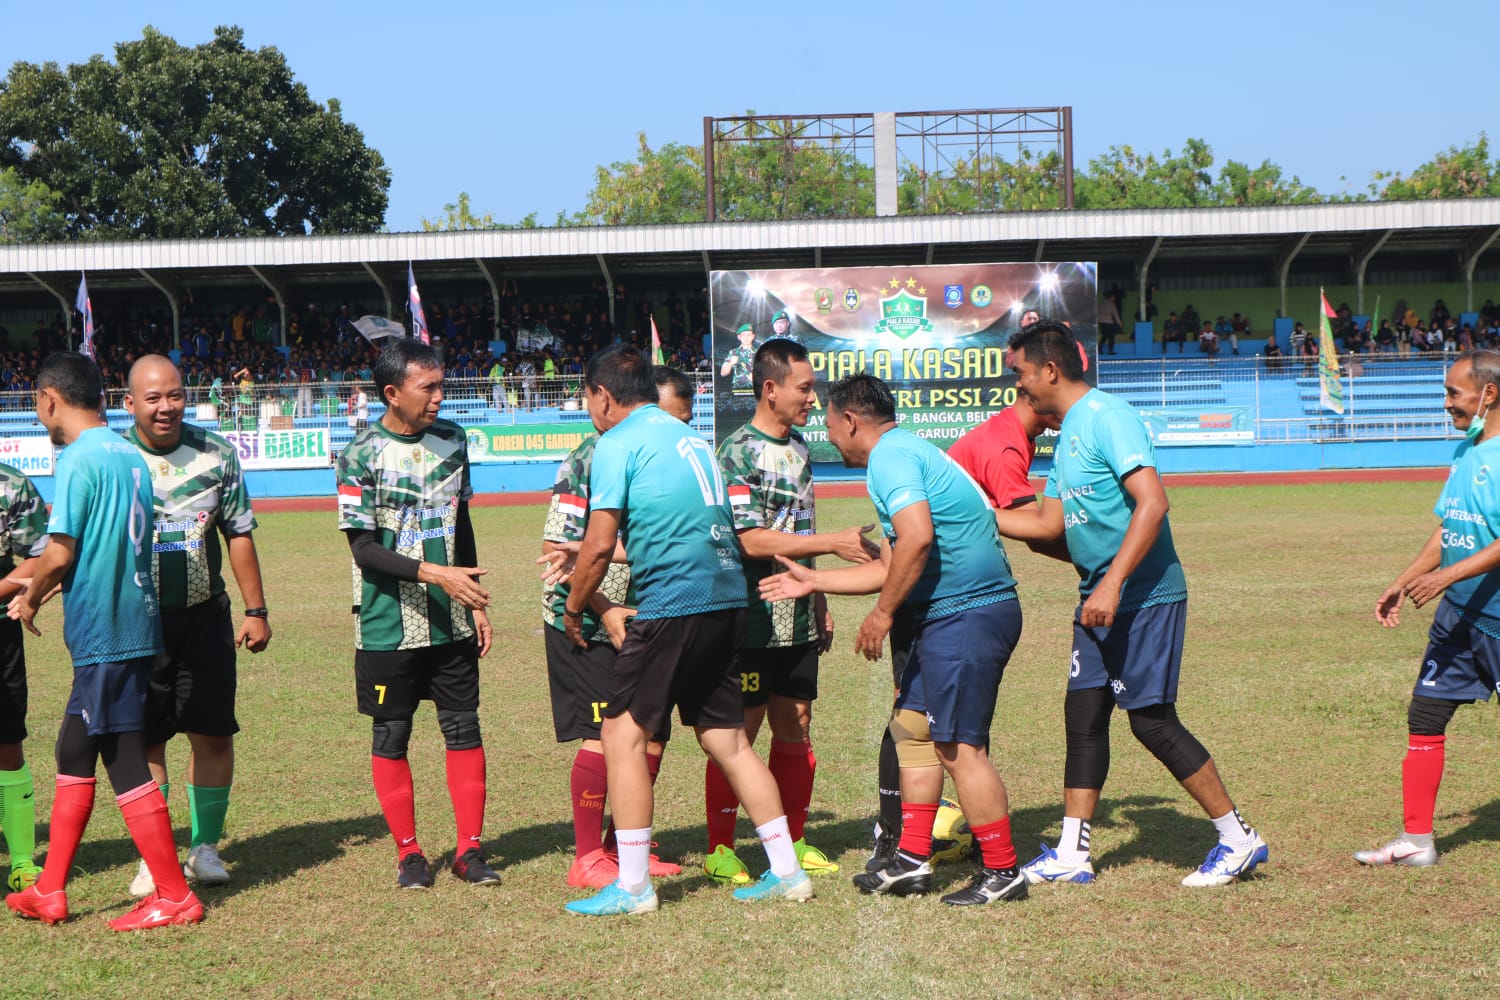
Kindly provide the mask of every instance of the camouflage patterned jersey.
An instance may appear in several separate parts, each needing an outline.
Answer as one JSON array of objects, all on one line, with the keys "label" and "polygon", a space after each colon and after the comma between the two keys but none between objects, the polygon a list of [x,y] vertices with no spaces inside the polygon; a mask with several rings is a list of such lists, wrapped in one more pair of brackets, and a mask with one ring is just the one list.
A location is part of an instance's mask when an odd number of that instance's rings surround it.
[{"label": "camouflage patterned jersey", "polygon": [[178,446],[166,452],[151,449],[132,426],[123,436],[137,447],[150,470],[154,499],[153,571],[162,611],[179,611],[205,602],[226,590],[222,574],[223,555],[215,528],[227,537],[249,534],[256,526],[236,450],[223,438],[193,425],[183,424]]},{"label": "camouflage patterned jersey", "polygon": [[[340,530],[371,530],[377,543],[405,557],[445,566],[454,565],[458,506],[472,497],[465,433],[457,424],[441,419],[415,437],[395,434],[378,421],[371,422],[341,453],[337,466]],[[474,636],[472,614],[465,608],[454,604],[442,587],[364,573],[356,563],[353,570],[357,649],[377,651],[404,650],[449,644]]]},{"label": "camouflage patterned jersey", "polygon": [[[807,444],[794,427],[787,438],[773,438],[747,423],[722,441],[716,453],[724,474],[737,532],[756,527],[808,536],[816,531],[813,485]],[[803,645],[815,640],[811,611],[812,597],[768,603],[758,599],[758,582],[776,570],[775,560],[743,559],[750,601],[750,616],[746,642],[747,649]],[[802,559],[801,564],[812,568],[813,559]]]},{"label": "camouflage patterned jersey", "polygon": [[[556,543],[581,541],[587,528],[590,471],[597,435],[590,435],[560,464],[543,530],[543,540]],[[636,597],[632,587],[629,566],[612,562],[598,590],[612,603],[635,607]],[[569,588],[565,585],[554,585],[543,588],[543,619],[545,624],[559,631],[566,631],[563,615]],[[585,608],[583,616],[583,635],[589,642],[609,642],[607,631],[591,609]]]},{"label": "camouflage patterned jersey", "polygon": [[732,363],[731,380],[732,391],[740,392],[753,390],[753,364],[756,351],[756,346],[737,345],[726,353],[723,363]]},{"label": "camouflage patterned jersey", "polygon": [[0,576],[8,575],[20,561],[40,554],[45,547],[47,530],[47,511],[34,485],[23,472],[0,462]]}]

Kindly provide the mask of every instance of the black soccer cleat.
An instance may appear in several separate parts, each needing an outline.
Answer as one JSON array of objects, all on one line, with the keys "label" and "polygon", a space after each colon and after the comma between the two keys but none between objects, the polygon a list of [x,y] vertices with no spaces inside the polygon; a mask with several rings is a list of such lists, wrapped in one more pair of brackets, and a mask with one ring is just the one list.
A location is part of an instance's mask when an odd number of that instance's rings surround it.
[{"label": "black soccer cleat", "polygon": [[899,896],[925,895],[932,890],[930,863],[925,860],[914,864],[904,857],[897,854],[885,867],[853,876],[852,883],[863,892]]},{"label": "black soccer cleat", "polygon": [[875,841],[871,856],[865,866],[865,872],[875,872],[885,868],[895,859],[899,842],[899,838],[895,835],[881,831]]},{"label": "black soccer cleat", "polygon": [[398,887],[405,889],[426,889],[432,887],[434,881],[428,860],[422,853],[414,853],[400,860],[398,867]]},{"label": "black soccer cleat", "polygon": [[502,878],[484,859],[478,847],[470,849],[454,860],[450,870],[456,878],[470,885],[499,885]]},{"label": "black soccer cleat", "polygon": [[1000,901],[1018,901],[1026,898],[1028,894],[1026,878],[1017,866],[1003,869],[981,867],[969,884],[964,888],[941,897],[943,903],[956,906],[983,905]]}]

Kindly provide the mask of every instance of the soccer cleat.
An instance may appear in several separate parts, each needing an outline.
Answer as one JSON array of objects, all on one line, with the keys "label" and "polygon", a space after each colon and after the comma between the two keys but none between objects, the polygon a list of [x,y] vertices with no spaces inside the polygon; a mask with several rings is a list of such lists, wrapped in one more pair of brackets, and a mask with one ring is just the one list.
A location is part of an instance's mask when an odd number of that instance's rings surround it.
[{"label": "soccer cleat", "polygon": [[877,823],[877,833],[871,856],[867,861],[865,867],[865,872],[873,872],[884,868],[892,862],[895,858],[900,838],[894,834],[882,831]]},{"label": "soccer cleat", "polygon": [[758,882],[734,890],[732,894],[736,900],[747,902],[757,902],[769,899],[782,898],[799,902],[807,901],[814,897],[814,889],[810,878],[805,870],[799,868],[794,874],[784,879],[767,870]]},{"label": "soccer cleat", "polygon": [[428,860],[422,853],[414,853],[400,859],[398,866],[398,887],[405,889],[425,889],[433,886],[433,878]]},{"label": "soccer cleat", "polygon": [[186,878],[207,886],[218,886],[228,884],[230,877],[214,846],[210,844],[200,844],[191,848],[183,865],[183,873]]},{"label": "soccer cleat", "polygon": [[30,860],[24,860],[17,863],[10,871],[7,882],[9,889],[18,892],[34,884],[42,870]]},{"label": "soccer cleat", "polygon": [[137,872],[129,885],[129,892],[133,897],[142,898],[155,893],[155,886],[154,881],[146,862],[142,859],[139,863]]},{"label": "soccer cleat", "polygon": [[602,889],[614,882],[618,877],[618,866],[617,857],[599,848],[573,860],[567,876],[567,884],[572,887]]},{"label": "soccer cleat", "polygon": [[1056,851],[1043,843],[1041,855],[1021,867],[1021,872],[1028,884],[1040,884],[1046,882],[1062,882],[1080,884],[1091,883],[1096,879],[1091,859],[1078,863],[1061,862]]},{"label": "soccer cleat", "polygon": [[[648,874],[652,877],[667,877],[680,875],[682,871],[680,864],[664,861],[657,854],[650,854],[648,860]],[[657,844],[653,841],[651,847],[656,848]]]},{"label": "soccer cleat", "polygon": [[58,890],[43,895],[34,884],[21,891],[9,894],[6,898],[6,905],[20,917],[38,919],[51,926],[67,919],[69,914],[65,890]]},{"label": "soccer cleat", "polygon": [[793,845],[799,863],[803,871],[813,874],[833,874],[839,872],[839,865],[835,862],[830,861],[821,850],[806,843],[804,839],[798,839]]},{"label": "soccer cleat", "polygon": [[589,916],[634,915],[656,911],[659,905],[658,898],[649,880],[639,893],[631,893],[616,881],[605,887],[592,897],[572,901],[566,904],[565,909],[572,913]]},{"label": "soccer cleat", "polygon": [[932,870],[930,864],[925,860],[910,868],[902,857],[896,856],[883,868],[853,876],[852,883],[863,892],[899,896],[924,895],[932,890],[931,880]]},{"label": "soccer cleat", "polygon": [[942,903],[955,906],[983,905],[999,901],[1017,901],[1025,899],[1028,894],[1027,877],[1017,868],[997,869],[982,866],[966,888],[941,896]]},{"label": "soccer cleat", "polygon": [[1237,850],[1221,842],[1211,849],[1200,868],[1183,879],[1181,884],[1188,887],[1204,887],[1224,885],[1250,874],[1257,866],[1268,861],[1268,847],[1258,834],[1252,832],[1252,838],[1249,843]]},{"label": "soccer cleat", "polygon": [[1439,856],[1433,843],[1422,848],[1409,842],[1403,837],[1399,837],[1376,849],[1356,851],[1353,856],[1356,861],[1363,865],[1374,866],[1399,865],[1413,867],[1428,867],[1437,864]]},{"label": "soccer cleat", "polygon": [[706,856],[704,863],[705,872],[716,881],[727,884],[748,885],[751,880],[748,870],[729,845],[720,844],[710,855]]},{"label": "soccer cleat", "polygon": [[461,881],[471,885],[499,885],[502,878],[484,859],[478,847],[473,847],[455,859],[451,867],[452,874]]},{"label": "soccer cleat", "polygon": [[159,893],[155,893],[135,903],[131,910],[122,916],[109,921],[109,926],[112,930],[121,932],[143,930],[175,924],[189,924],[201,922],[204,917],[204,908],[196,896],[190,891],[182,901],[173,901],[163,898]]}]

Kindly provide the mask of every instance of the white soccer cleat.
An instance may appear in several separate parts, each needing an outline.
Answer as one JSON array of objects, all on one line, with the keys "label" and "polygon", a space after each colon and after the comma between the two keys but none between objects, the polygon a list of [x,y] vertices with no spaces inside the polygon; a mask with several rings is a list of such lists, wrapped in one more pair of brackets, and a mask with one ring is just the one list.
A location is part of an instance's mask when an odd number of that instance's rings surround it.
[{"label": "white soccer cleat", "polygon": [[141,859],[137,873],[130,883],[129,892],[133,897],[142,898],[150,895],[156,891],[154,881],[150,871],[145,861]]},{"label": "white soccer cleat", "polygon": [[224,885],[230,881],[230,877],[214,846],[210,844],[200,844],[191,849],[183,866],[184,877],[206,886]]},{"label": "white soccer cleat", "polygon": [[1216,844],[1198,870],[1182,879],[1182,885],[1189,887],[1204,887],[1225,885],[1251,873],[1256,867],[1268,860],[1268,847],[1258,833],[1252,832],[1252,840],[1237,850],[1222,842]]},{"label": "white soccer cleat", "polygon": [[1378,848],[1354,852],[1353,858],[1362,865],[1373,866],[1401,865],[1411,867],[1428,867],[1437,864],[1439,856],[1433,843],[1423,847],[1413,844],[1401,836]]},{"label": "white soccer cleat", "polygon": [[1021,872],[1028,884],[1041,884],[1045,882],[1084,884],[1094,882],[1095,874],[1091,859],[1087,859],[1079,863],[1069,863],[1061,861],[1056,851],[1043,843],[1041,854],[1021,868]]}]

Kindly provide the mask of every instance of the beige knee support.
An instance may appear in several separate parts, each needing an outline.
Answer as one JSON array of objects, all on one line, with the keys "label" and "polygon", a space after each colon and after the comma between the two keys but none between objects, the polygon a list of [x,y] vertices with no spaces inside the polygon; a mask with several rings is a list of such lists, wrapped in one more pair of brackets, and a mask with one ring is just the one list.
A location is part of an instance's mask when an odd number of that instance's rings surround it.
[{"label": "beige knee support", "polygon": [[894,712],[889,727],[897,752],[899,766],[903,768],[937,767],[941,765],[930,736],[930,728],[925,713],[901,709]]}]

